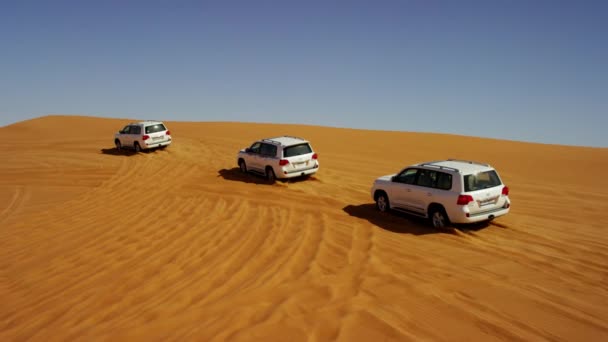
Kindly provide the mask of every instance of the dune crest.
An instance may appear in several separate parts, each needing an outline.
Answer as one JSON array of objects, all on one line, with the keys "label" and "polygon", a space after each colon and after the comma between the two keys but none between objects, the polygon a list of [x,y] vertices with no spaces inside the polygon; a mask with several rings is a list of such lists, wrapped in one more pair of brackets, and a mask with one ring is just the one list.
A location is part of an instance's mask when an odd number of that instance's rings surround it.
[{"label": "dune crest", "polygon": [[[27,340],[169,339],[174,340],[370,340],[418,341],[423,340],[535,340],[594,341],[608,340],[608,203],[608,149],[558,146],[433,134],[370,131],[291,125],[166,122],[173,135],[173,145],[164,151],[136,154],[115,152],[111,136],[129,120],[60,116],[48,116],[0,128],[0,303],[0,341]],[[512,213],[485,226],[438,233],[419,220],[376,212],[368,192],[375,177],[395,172],[411,163],[452,157],[485,161],[496,167],[511,190]],[[320,172],[310,180],[267,185],[262,178],[238,173],[235,153],[257,138],[286,134],[306,137],[319,154]]]}]

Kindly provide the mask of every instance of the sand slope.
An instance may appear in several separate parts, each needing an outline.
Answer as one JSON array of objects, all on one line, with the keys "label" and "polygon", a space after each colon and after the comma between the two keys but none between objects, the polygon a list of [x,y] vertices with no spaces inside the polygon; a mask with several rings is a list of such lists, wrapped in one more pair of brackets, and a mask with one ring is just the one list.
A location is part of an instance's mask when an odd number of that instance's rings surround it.
[{"label": "sand slope", "polygon": [[[554,146],[445,135],[368,131],[304,126],[221,123],[168,123],[175,141],[168,150],[134,155],[115,153],[111,136],[129,120],[50,116],[0,128],[0,316],[0,341],[113,339],[349,341],[498,340],[608,341],[608,149]],[[368,191],[375,177],[394,172],[411,163],[449,157],[487,161],[496,167],[511,190],[512,212],[486,227],[438,233],[419,220],[376,212]],[[299,135],[311,140],[320,157],[321,172],[312,180],[268,185],[260,178],[238,174],[235,162],[236,152],[256,138],[284,134]]]}]

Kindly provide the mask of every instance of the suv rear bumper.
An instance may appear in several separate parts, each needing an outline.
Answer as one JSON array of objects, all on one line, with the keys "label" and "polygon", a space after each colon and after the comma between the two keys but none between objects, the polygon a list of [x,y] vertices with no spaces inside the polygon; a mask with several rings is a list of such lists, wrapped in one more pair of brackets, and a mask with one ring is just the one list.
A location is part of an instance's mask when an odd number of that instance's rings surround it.
[{"label": "suv rear bumper", "polygon": [[452,223],[473,223],[491,220],[507,214],[510,210],[510,208],[506,208],[502,207],[497,209],[481,213],[471,214],[463,212],[459,212],[458,214],[453,217],[449,217]]},{"label": "suv rear bumper", "polygon": [[167,141],[151,142],[153,141],[149,142],[146,141],[144,145],[146,146],[142,146],[142,148],[147,149],[157,148],[159,147],[168,146],[171,144],[171,140],[165,140]]},{"label": "suv rear bumper", "polygon": [[318,166],[315,166],[315,167],[308,169],[294,171],[288,172],[283,170],[278,174],[276,174],[277,178],[284,178],[282,179],[290,178],[294,178],[313,174],[317,172],[318,170]]}]

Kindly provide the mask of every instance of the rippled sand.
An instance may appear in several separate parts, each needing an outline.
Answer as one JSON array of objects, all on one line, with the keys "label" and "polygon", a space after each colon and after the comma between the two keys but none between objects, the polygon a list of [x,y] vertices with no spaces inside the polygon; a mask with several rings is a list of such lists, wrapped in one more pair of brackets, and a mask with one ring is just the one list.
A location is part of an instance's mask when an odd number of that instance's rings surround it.
[{"label": "rippled sand", "polygon": [[[608,341],[608,149],[568,147],[445,135],[371,131],[305,126],[233,123],[167,123],[175,142],[167,150],[141,154],[115,153],[112,135],[130,120],[51,116],[0,127],[0,340],[132,340],[381,341],[468,341],[519,340]],[[408,164],[451,157],[485,161],[496,167],[511,191],[512,213],[489,224],[437,232],[420,220],[375,211],[369,191],[375,177],[395,172]],[[308,138],[319,155],[321,170],[313,179],[268,185],[260,177],[241,175],[236,168],[236,153],[255,139],[286,134]]]}]

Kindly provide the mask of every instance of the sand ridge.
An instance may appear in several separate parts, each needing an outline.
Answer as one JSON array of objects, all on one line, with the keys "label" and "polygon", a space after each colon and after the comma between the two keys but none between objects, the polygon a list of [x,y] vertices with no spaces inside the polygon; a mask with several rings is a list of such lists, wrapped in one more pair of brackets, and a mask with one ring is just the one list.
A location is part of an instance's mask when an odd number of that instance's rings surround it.
[{"label": "sand ridge", "polygon": [[[129,120],[58,116],[48,116],[0,128],[0,270],[0,340],[89,340],[108,339],[131,340],[396,340],[536,340],[599,341],[608,339],[608,225],[608,178],[600,175],[608,166],[608,149],[535,144],[439,134],[370,131],[297,125],[167,122],[175,142],[166,150],[138,154],[115,152],[111,136]],[[373,179],[391,173],[411,163],[452,157],[485,161],[496,167],[511,190],[512,213],[484,227],[436,232],[419,220],[375,211],[369,192]],[[258,138],[286,134],[308,138],[319,155],[321,169],[314,179],[268,185],[259,177],[241,175],[236,168],[236,152]]]}]

